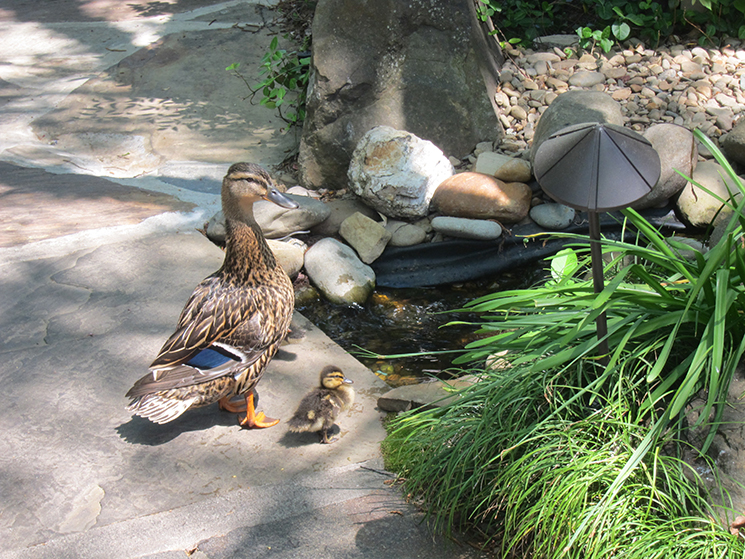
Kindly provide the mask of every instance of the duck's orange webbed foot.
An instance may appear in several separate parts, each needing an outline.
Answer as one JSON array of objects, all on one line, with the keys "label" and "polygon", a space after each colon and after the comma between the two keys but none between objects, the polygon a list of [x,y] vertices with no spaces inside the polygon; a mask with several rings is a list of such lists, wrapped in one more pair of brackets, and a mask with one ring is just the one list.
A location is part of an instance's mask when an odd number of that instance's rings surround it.
[{"label": "duck's orange webbed foot", "polygon": [[266,428],[271,427],[279,423],[280,419],[267,418],[263,412],[256,413],[254,406],[254,394],[251,390],[246,397],[246,417],[240,420],[241,427],[250,428]]},{"label": "duck's orange webbed foot", "polygon": [[247,411],[246,401],[243,397],[237,400],[234,400],[230,397],[223,397],[218,401],[218,405],[221,410],[227,411],[231,413],[239,413]]}]

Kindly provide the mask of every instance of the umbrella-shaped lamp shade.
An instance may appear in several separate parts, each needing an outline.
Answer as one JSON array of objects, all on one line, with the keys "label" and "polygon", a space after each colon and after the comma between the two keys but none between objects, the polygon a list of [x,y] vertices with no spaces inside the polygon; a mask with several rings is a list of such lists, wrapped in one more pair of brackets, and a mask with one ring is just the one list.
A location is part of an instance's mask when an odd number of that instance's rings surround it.
[{"label": "umbrella-shaped lamp shade", "polygon": [[554,200],[579,210],[595,212],[611,211],[629,206],[651,191],[660,177],[660,162],[658,154],[649,141],[639,134],[617,125],[596,123],[583,123],[564,128],[553,134],[541,144],[534,159],[534,174],[542,189]]}]

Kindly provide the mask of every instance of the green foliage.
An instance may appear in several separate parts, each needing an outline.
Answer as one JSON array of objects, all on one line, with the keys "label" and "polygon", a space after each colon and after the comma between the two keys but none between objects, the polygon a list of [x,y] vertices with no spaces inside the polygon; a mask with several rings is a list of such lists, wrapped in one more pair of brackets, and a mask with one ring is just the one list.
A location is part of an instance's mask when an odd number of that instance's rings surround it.
[{"label": "green foliage", "polygon": [[[637,242],[603,240],[603,249],[609,259],[605,289],[596,295],[588,273],[590,260],[587,236],[559,235],[578,243],[551,259],[551,279],[534,288],[499,292],[476,300],[464,310],[479,313],[478,338],[455,362],[481,372],[482,381],[459,393],[454,403],[437,410],[403,415],[393,422],[386,447],[391,467],[403,473],[411,489],[423,496],[434,519],[446,531],[462,523],[477,524],[503,543],[503,554],[543,557],[741,557],[745,552],[743,540],[731,538],[725,527],[716,523],[701,493],[703,485],[691,468],[677,459],[688,427],[710,429],[700,451],[702,461],[721,421],[730,382],[745,352],[745,195],[740,202],[720,200],[728,209],[720,216],[728,222],[722,238],[705,253],[664,236],[633,210],[624,210],[624,227],[638,232]],[[731,192],[745,193],[745,187],[712,142],[696,130],[696,138],[706,145],[725,169]],[[602,312],[607,316],[609,355],[601,356],[595,321]],[[690,426],[686,407],[698,395],[706,399],[695,424]],[[509,367],[491,371],[486,364],[506,350]]]},{"label": "green foliage", "polygon": [[[569,384],[570,375],[536,374],[520,366],[502,372],[485,371],[480,382],[460,393],[460,400],[445,408],[401,415],[389,424],[389,435],[384,445],[388,468],[403,474],[407,490],[423,498],[434,526],[445,531],[474,525],[498,547],[497,557],[523,557],[595,559],[622,557],[630,559],[667,558],[742,557],[745,545],[715,521],[697,472],[676,457],[657,452],[649,453],[610,500],[604,500],[607,492],[645,436],[645,427],[631,421],[626,410],[635,404],[620,400],[590,409],[582,400],[567,401],[567,396],[580,389]],[[619,395],[634,395],[621,377],[613,384]]]},{"label": "green foliage", "polygon": [[588,27],[581,27],[576,30],[579,40],[580,47],[587,50],[593,51],[595,46],[599,45],[605,53],[608,53],[614,45],[614,40],[610,37],[612,36],[619,41],[625,40],[629,36],[630,30],[629,26],[625,23],[611,25],[602,30],[593,30]]},{"label": "green foliage", "polygon": [[745,0],[702,0],[694,1],[693,9],[683,7],[680,0],[556,0],[538,3],[521,0],[479,0],[479,15],[484,20],[490,18],[504,42],[517,43],[524,41],[530,42],[538,36],[559,33],[578,33],[583,49],[599,46],[606,52],[616,43],[624,40],[632,35],[656,45],[674,34],[698,33],[700,43],[711,42],[726,36],[745,38]]},{"label": "green foliage", "polygon": [[[279,39],[275,36],[269,45],[269,49],[263,57],[259,72],[263,79],[252,87],[247,80],[239,71],[240,63],[234,63],[225,68],[244,81],[252,94],[248,97],[252,101],[257,94],[261,93],[259,104],[271,109],[277,110],[281,118],[288,123],[288,129],[293,126],[301,126],[305,118],[307,91],[309,78],[310,56],[299,56],[299,51],[289,51],[279,48]],[[283,107],[290,107],[289,111],[283,113]]]}]

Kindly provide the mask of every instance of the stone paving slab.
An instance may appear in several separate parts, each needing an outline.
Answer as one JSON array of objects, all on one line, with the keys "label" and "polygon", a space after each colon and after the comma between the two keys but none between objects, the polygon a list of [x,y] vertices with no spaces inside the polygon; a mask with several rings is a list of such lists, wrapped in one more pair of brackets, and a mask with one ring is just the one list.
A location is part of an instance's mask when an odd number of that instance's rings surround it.
[{"label": "stone paving slab", "polygon": [[[0,162],[0,247],[5,248],[49,238],[72,234],[84,230],[138,223],[149,217],[171,211],[187,212],[194,208],[193,204],[180,201],[168,195],[113,183],[107,180],[92,176],[70,175],[56,175],[40,169],[30,169],[7,163]],[[27,208],[33,211],[20,212],[18,208]]]},{"label": "stone paving slab", "polygon": [[15,295],[3,301],[0,350],[3,355],[0,428],[6,450],[0,457],[3,512],[0,518],[0,538],[8,548],[38,544],[56,535],[85,530],[198,502],[206,496],[281,482],[301,474],[353,464],[378,457],[383,431],[375,400],[384,389],[383,383],[300,315],[295,316],[293,338],[273,361],[260,387],[260,406],[271,416],[288,419],[304,393],[317,384],[319,369],[331,362],[341,367],[355,382],[358,398],[352,410],[340,420],[340,440],[332,445],[317,445],[317,434],[290,434],[282,424],[269,430],[241,430],[235,415],[219,411],[216,405],[190,412],[163,427],[128,414],[124,392],[142,375],[173,327],[176,319],[195,283],[221,265],[222,252],[196,232],[126,241],[43,261],[16,262],[0,267],[1,292]]},{"label": "stone paving slab", "polygon": [[[267,12],[253,0],[150,2],[102,0],[0,1],[0,223],[0,472],[0,558],[215,558],[232,557],[439,558],[481,557],[477,551],[432,536],[417,509],[406,503],[381,466],[380,443],[385,436],[376,399],[386,388],[382,381],[297,313],[293,322],[293,336],[270,365],[259,387],[259,408],[284,421],[269,430],[241,430],[235,416],[211,406],[188,412],[170,424],[159,426],[127,413],[125,392],[141,376],[168,335],[194,286],[222,263],[222,252],[195,231],[219,206],[219,183],[229,165],[240,158],[270,167],[284,159],[292,138],[282,134],[274,112],[245,102],[243,84],[223,69],[234,61],[255,69],[274,31],[262,26]],[[355,383],[357,398],[354,408],[340,418],[337,443],[320,446],[314,433],[288,433],[286,423],[304,393],[317,383],[319,370],[328,363],[338,364]]]}]

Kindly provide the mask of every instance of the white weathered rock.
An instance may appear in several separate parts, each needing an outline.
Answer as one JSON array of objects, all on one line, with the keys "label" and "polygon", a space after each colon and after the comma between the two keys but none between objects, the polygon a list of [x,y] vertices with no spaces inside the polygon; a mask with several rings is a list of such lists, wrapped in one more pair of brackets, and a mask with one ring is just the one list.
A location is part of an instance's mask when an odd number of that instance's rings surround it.
[{"label": "white weathered rock", "polygon": [[540,226],[549,230],[561,230],[565,229],[571,225],[576,213],[574,209],[566,205],[555,203],[545,203],[532,207],[529,213],[530,217]]},{"label": "white weathered rock", "polygon": [[310,197],[288,194],[287,196],[298,204],[299,208],[289,210],[281,207],[269,201],[262,200],[255,203],[253,207],[255,219],[267,238],[281,238],[298,231],[308,230],[328,218],[330,211],[323,202]]},{"label": "white weathered rock", "polygon": [[453,174],[453,167],[443,153],[433,144],[410,133],[385,126],[377,126],[363,136],[353,154],[348,173],[350,188],[370,206],[389,217],[398,218],[423,217],[427,215],[431,199],[438,185]]},{"label": "white weathered rock", "polygon": [[369,264],[378,258],[383,251],[390,240],[392,235],[384,226],[361,213],[357,212],[350,216],[341,223],[339,231],[340,236],[355,249],[363,263]]},{"label": "white weathered rock", "polygon": [[347,305],[356,304],[363,305],[375,287],[375,276],[374,271],[360,260],[352,248],[332,238],[325,238],[313,245],[305,254],[305,270],[310,280],[323,295],[327,299],[333,303]]},{"label": "white weathered rock", "polygon": [[432,219],[432,226],[434,230],[443,235],[460,238],[479,240],[491,240],[496,239],[502,234],[502,230],[499,224],[493,221],[453,217],[449,216],[438,216]]}]

